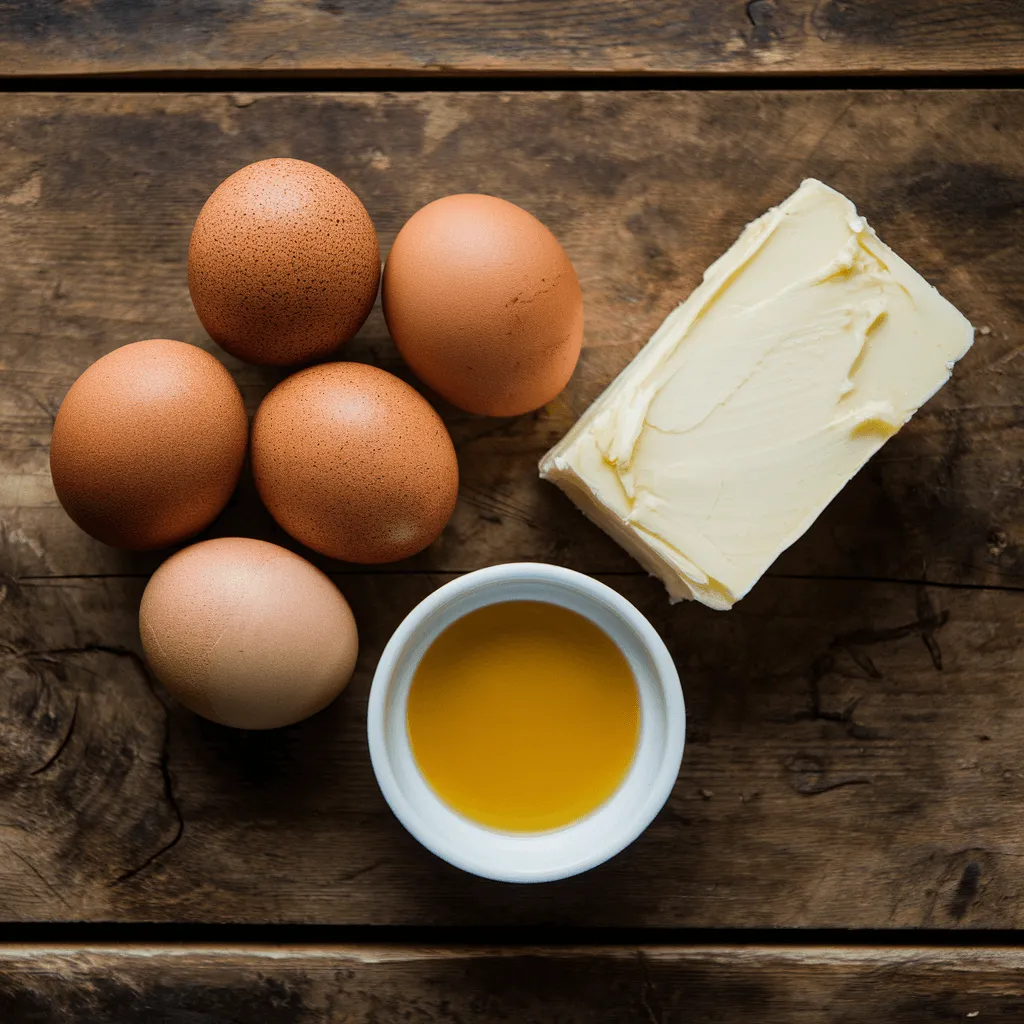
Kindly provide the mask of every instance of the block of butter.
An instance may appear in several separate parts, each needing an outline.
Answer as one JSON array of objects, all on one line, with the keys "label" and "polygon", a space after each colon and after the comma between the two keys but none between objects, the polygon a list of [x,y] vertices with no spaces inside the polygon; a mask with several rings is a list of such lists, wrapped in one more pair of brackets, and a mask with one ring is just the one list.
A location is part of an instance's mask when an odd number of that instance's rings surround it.
[{"label": "block of butter", "polygon": [[848,198],[812,178],[781,204],[747,226],[735,244],[707,270],[699,287],[669,315],[648,343],[539,465],[541,476],[562,488],[579,508],[665,584],[673,601],[691,597],[715,609],[728,609],[746,594],[783,551],[801,536],[854,474],[947,380],[954,365],[972,345],[974,331],[967,319],[877,237]]}]

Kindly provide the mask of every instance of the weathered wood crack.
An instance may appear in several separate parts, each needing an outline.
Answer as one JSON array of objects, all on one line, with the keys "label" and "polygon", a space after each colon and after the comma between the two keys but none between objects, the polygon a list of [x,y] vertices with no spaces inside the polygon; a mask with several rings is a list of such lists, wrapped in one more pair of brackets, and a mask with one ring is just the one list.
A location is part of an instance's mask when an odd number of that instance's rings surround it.
[{"label": "weathered wood crack", "polygon": [[[169,765],[169,755],[171,732],[171,718],[169,709],[159,695],[158,685],[143,658],[137,652],[122,646],[93,643],[83,645],[35,650],[22,652],[22,657],[44,659],[79,654],[100,653],[129,660],[136,668],[162,712],[164,724],[160,755],[158,763],[163,785],[163,795],[174,816],[175,828],[172,837],[138,864],[121,873],[108,884],[113,887],[130,880],[150,867],[174,848],[184,836],[185,822],[175,793],[173,779]],[[48,763],[32,774],[36,774],[53,763],[67,744],[74,724],[74,716],[63,741]],[[77,714],[77,700],[74,708]]]},{"label": "weathered wood crack", "polygon": [[859,648],[895,641],[916,634],[920,635],[937,671],[941,671],[943,666],[941,649],[935,636],[936,632],[949,622],[949,613],[936,607],[930,596],[926,587],[920,586],[917,595],[917,619],[907,624],[891,628],[858,630],[838,636],[833,642],[832,647],[847,651],[853,659],[874,678],[880,678],[880,674],[869,656]]},{"label": "weathered wood crack", "polygon": [[32,770],[31,775],[37,775],[41,774],[53,766],[67,747],[75,728],[79,705],[79,698],[76,693],[69,723],[62,737],[54,750],[40,766]]},{"label": "weathered wood crack", "polygon": [[173,780],[169,765],[171,730],[171,718],[169,709],[159,694],[158,685],[143,658],[130,648],[104,645],[90,645],[90,649],[129,659],[141,674],[163,714],[164,728],[159,763],[165,800],[173,813],[176,824],[174,833],[170,839],[136,866],[121,873],[109,885],[115,886],[130,880],[149,868],[174,848],[184,836],[185,821],[175,794]]}]

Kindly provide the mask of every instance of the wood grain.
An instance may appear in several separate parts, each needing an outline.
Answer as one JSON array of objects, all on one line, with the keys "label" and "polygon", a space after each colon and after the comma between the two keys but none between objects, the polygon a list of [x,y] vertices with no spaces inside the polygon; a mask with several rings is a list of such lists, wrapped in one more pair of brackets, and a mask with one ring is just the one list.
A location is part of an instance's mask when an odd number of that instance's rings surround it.
[{"label": "wood grain", "polygon": [[678,948],[450,950],[359,947],[283,948],[113,948],[7,947],[0,950],[0,1013],[6,1021],[45,1024],[236,1024],[239,1020],[276,1024],[318,1024],[329,1021],[405,1021],[420,1024],[509,1021],[518,1024],[680,1024],[685,1021],[727,1021],[731,1024],[956,1024],[972,1020],[1018,1021],[1024,1013],[1024,955],[1013,949],[833,949],[732,947]]},{"label": "wood grain", "polygon": [[[5,96],[0,102],[0,667],[0,918],[14,920],[683,926],[1020,926],[1023,682],[1024,553],[1021,289],[1024,93],[945,93],[721,93],[189,96]],[[588,322],[585,357],[566,395],[535,416],[490,421],[443,410],[456,440],[465,484],[455,519],[438,545],[414,561],[369,574],[326,562],[354,606],[364,642],[356,679],[340,702],[304,725],[257,736],[217,728],[181,710],[148,677],[137,654],[136,603],[156,557],[127,557],[88,541],[56,505],[46,470],[51,419],[71,380],[103,351],[143,336],[172,336],[208,345],[189,305],[183,261],[192,220],[208,192],[239,164],[272,154],[308,157],[341,174],[367,202],[387,248],[404,219],[425,201],[455,190],[489,190],[533,209],[563,240],[583,279]],[[733,613],[667,604],[663,591],[534,473],[536,460],[610,380],[747,222],[813,173],[853,196],[884,237],[983,328],[950,385],[880,454]],[[507,888],[459,874],[421,850],[388,813],[371,774],[363,733],[366,693],[376,657],[404,613],[454,572],[517,557],[561,562],[598,574],[638,604],[667,640],[682,674],[689,713],[688,753],[671,803],[635,847],[591,875],[543,888]],[[246,484],[214,530],[280,538]],[[347,354],[402,371],[377,313]],[[273,377],[229,361],[253,408]]]},{"label": "wood grain", "polygon": [[375,784],[366,748],[365,709],[370,677],[383,646],[403,615],[447,577],[354,573],[339,580],[357,615],[363,645],[354,681],[337,703],[305,724],[256,735],[214,726],[176,706],[147,675],[137,654],[136,609],[144,580],[88,579],[7,583],[2,609],[5,646],[0,659],[0,919],[426,925],[942,927],[1017,927],[1024,924],[1018,893],[1024,885],[1019,829],[1024,780],[1021,762],[1024,594],[875,583],[769,580],[728,615],[693,605],[669,608],[654,583],[636,576],[602,578],[639,606],[665,638],[681,673],[688,712],[688,743],[679,780],[666,809],[630,850],[585,876],[546,886],[505,886],[464,875],[421,849],[392,817]]},{"label": "wood grain", "polygon": [[951,5],[924,0],[632,0],[307,0],[278,0],[274,4],[212,0],[197,6],[184,0],[105,0],[71,3],[37,0],[0,6],[0,75],[219,73],[262,74],[484,73],[799,74],[1014,71],[1024,68],[1024,11],[1016,0],[981,0]]},{"label": "wood grain", "polygon": [[[141,337],[175,337],[210,346],[189,302],[184,262],[191,225],[206,196],[224,176],[248,161],[272,155],[305,156],[339,173],[366,200],[386,251],[403,221],[422,204],[447,192],[479,190],[502,195],[537,213],[562,238],[583,282],[587,321],[584,357],[568,390],[533,416],[499,421],[442,409],[458,447],[463,485],[455,518],[438,544],[400,569],[453,571],[519,558],[555,561],[586,571],[630,572],[636,564],[536,475],[536,462],[631,357],[748,222],[813,174],[851,195],[887,242],[942,290],[980,328],[977,342],[948,385],[857,477],[772,572],[785,575],[872,577],[1017,587],[1024,584],[1024,384],[1024,283],[1023,93],[608,93],[277,96],[5,96],[0,101],[0,516],[3,571],[19,577],[148,572],[160,559],[123,556],[86,537],[64,515],[49,484],[47,447],[53,416],[72,380],[101,353]],[[212,533],[245,532],[288,543],[262,510],[248,478]],[[378,311],[342,355],[404,372]],[[253,409],[276,376],[227,358]]]}]

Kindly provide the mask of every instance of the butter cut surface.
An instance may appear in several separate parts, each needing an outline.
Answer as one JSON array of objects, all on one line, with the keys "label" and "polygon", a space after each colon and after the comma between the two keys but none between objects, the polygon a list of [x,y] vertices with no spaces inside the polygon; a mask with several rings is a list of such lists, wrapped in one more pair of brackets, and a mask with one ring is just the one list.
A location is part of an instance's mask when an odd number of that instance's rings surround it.
[{"label": "butter cut surface", "polygon": [[728,609],[746,594],[783,551],[799,538],[856,472],[948,380],[952,368],[973,344],[974,329],[964,316],[876,236],[849,199],[815,179],[808,179],[784,202],[747,226],[733,246],[709,267],[696,291],[670,314],[642,350],[541,462],[539,470],[667,587],[672,600],[695,599],[715,609]]}]

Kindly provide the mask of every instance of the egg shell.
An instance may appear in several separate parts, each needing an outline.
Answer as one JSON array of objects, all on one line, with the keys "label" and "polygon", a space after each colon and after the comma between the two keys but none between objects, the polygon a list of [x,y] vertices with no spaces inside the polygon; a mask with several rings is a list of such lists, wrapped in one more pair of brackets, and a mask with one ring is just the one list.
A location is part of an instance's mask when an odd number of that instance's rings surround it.
[{"label": "egg shell", "polygon": [[382,303],[387,325],[399,351],[416,376],[448,401],[469,412],[497,416],[518,415],[545,405],[565,387],[579,358],[583,334],[582,293],[573,266],[555,236],[535,217],[512,203],[488,195],[462,194],[438,199],[416,212],[400,231],[388,257],[383,276]]},{"label": "egg shell", "polygon": [[150,579],[143,596],[140,611],[140,634],[150,667],[169,692],[191,710],[219,724],[248,729],[270,729],[292,724],[326,707],[349,683],[358,655],[358,634],[348,602],[326,575],[297,554],[267,542],[243,538],[219,538],[192,545],[169,558]]},{"label": "egg shell", "polygon": [[55,419],[50,448],[50,471],[56,494],[67,513],[83,530],[104,543],[129,550],[155,549],[180,542],[208,526],[222,510],[234,490],[242,468],[248,437],[248,422],[240,392],[229,372],[216,358],[198,347],[174,340],[156,339],[132,343],[113,350],[86,369],[68,391]]},{"label": "egg shell", "polygon": [[425,548],[439,536],[453,512],[458,490],[458,464],[452,441],[441,418],[417,391],[398,378],[372,365],[342,362],[311,367],[284,380],[267,395],[253,420],[251,466],[259,493],[275,520],[292,536],[314,550],[334,558],[361,563],[383,563],[406,558]]},{"label": "egg shell", "polygon": [[326,356],[358,331],[376,300],[380,276],[380,249],[370,216],[354,192],[332,173],[305,161],[284,158],[263,160],[244,167],[223,181],[204,204],[192,232],[188,260],[189,287],[195,309],[205,329],[216,342],[238,358],[262,365],[293,365]]}]

